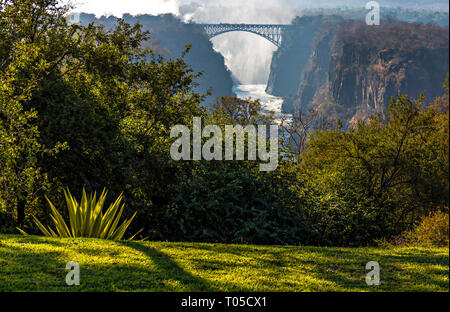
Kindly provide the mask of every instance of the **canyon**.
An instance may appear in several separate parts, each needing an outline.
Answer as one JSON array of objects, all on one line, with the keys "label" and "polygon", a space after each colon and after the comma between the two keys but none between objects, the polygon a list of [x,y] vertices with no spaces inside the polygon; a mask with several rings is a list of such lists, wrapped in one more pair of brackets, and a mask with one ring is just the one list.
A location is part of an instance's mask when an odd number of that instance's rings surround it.
[{"label": "canyon", "polygon": [[270,94],[284,98],[283,111],[291,113],[295,111],[319,110],[325,114],[335,116],[345,122],[353,122],[367,117],[373,113],[383,114],[389,105],[390,99],[400,93],[415,98],[423,93],[430,101],[444,93],[441,84],[445,79],[449,66],[449,45],[448,28],[429,24],[415,24],[386,19],[383,25],[374,27],[365,25],[362,21],[346,20],[337,16],[317,16],[311,17],[296,18],[293,23],[295,29],[287,36],[279,50],[274,53],[268,84],[266,90]]},{"label": "canyon", "polygon": [[[430,23],[411,23],[388,18],[383,20],[381,26],[369,26],[359,19],[352,19],[334,14],[297,17],[292,21],[292,29],[285,33],[281,47],[273,52],[267,84],[263,93],[261,84],[241,84],[227,66],[225,58],[209,39],[201,26],[194,23],[185,23],[170,13],[156,16],[123,14],[123,19],[132,25],[138,23],[143,25],[143,30],[149,30],[151,38],[145,46],[164,58],[180,58],[187,44],[191,45],[190,52],[185,56],[185,60],[192,68],[194,72],[202,72],[195,91],[205,93],[211,90],[211,94],[205,97],[204,106],[211,106],[216,97],[234,95],[261,99],[266,110],[274,109],[279,114],[291,114],[301,111],[319,110],[322,114],[340,119],[345,124],[350,124],[376,113],[384,114],[391,99],[400,93],[414,98],[423,92],[430,101],[444,92],[441,86],[448,72],[449,40],[448,27]],[[81,24],[86,25],[92,22],[112,28],[118,20],[113,16],[96,18],[94,14],[81,13]]]}]

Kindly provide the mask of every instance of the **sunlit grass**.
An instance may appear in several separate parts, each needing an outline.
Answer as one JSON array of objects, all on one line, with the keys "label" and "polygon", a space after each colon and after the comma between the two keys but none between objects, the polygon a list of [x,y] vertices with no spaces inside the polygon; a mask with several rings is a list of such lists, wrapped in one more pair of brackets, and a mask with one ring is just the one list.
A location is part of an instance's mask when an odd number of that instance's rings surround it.
[{"label": "sunlit grass", "polygon": [[[370,248],[343,248],[241,245],[153,242],[129,242],[79,238],[75,239],[65,239],[30,236],[0,235],[0,291],[449,291],[449,248],[396,248],[392,249]],[[365,266],[368,261],[378,261],[381,268],[381,286],[367,286],[365,282]],[[81,264],[80,286],[69,286],[65,285],[66,265],[71,260]]]}]

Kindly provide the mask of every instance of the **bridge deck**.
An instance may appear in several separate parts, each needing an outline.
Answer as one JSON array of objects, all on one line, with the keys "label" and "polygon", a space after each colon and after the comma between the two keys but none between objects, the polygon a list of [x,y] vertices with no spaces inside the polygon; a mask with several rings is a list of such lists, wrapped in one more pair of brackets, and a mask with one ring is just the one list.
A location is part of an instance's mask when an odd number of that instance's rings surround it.
[{"label": "bridge deck", "polygon": [[290,29],[291,25],[281,24],[222,24],[199,24],[203,27],[209,38],[212,38],[221,34],[234,31],[241,31],[253,33],[262,37],[268,40],[278,47],[280,47],[282,42],[283,36],[286,31]]}]

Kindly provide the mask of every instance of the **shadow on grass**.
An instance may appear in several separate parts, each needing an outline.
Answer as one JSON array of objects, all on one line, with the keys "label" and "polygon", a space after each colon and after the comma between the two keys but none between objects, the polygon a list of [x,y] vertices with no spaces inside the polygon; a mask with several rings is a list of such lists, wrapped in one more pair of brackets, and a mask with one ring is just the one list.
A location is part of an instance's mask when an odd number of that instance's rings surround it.
[{"label": "shadow on grass", "polygon": [[[144,243],[120,241],[105,241],[103,249],[93,248],[89,240],[77,239],[73,240],[69,239],[62,240],[39,237],[10,237],[7,245],[0,241],[0,291],[144,291],[169,291],[173,292],[182,291],[194,292],[209,291],[219,291],[221,284],[217,282],[210,282],[190,272],[170,256]],[[68,261],[77,261],[80,265],[80,286],[66,286],[65,278],[68,272],[65,268]],[[245,291],[245,288],[226,284],[237,291]],[[138,251],[138,253],[133,252],[127,253],[126,249]],[[195,264],[192,260],[188,265]]]},{"label": "shadow on grass", "polygon": [[64,253],[55,251],[47,252],[34,252],[25,247],[14,247],[10,246],[6,247],[0,245],[0,291],[46,291],[50,290],[55,291],[61,291],[63,287],[68,287],[65,283],[65,276],[67,272],[65,269],[65,262],[60,260]]},{"label": "shadow on grass", "polygon": [[[98,261],[96,257],[103,254],[97,250],[80,246],[73,246],[71,242],[62,242],[55,240],[42,241],[42,245],[47,245],[54,250],[47,249],[40,252],[32,249],[33,245],[41,243],[41,238],[25,237],[14,241],[18,246],[8,246],[0,244],[0,291],[135,291],[215,291],[214,287],[202,279],[195,276],[183,269],[167,255],[153,248],[134,242],[124,242],[118,241],[113,243],[140,251],[147,257],[149,265],[130,264],[117,261],[107,263]],[[68,261],[76,261],[80,263],[80,286],[67,286],[65,280],[66,275],[69,271],[65,269]],[[73,248],[75,253],[71,255],[67,254],[68,248]]]},{"label": "shadow on grass", "polygon": [[[376,290],[365,285],[365,264],[369,261],[376,261],[380,262],[382,284],[377,290],[406,291],[448,290],[448,255],[400,250],[364,249],[354,249],[276,246],[269,248],[260,246],[216,245],[206,245],[192,246],[188,243],[174,246],[181,249],[175,254],[175,259],[156,248],[141,242],[109,241],[108,245],[112,251],[90,247],[81,242],[76,246],[73,241],[50,240],[38,237],[19,237],[10,239],[15,245],[4,246],[0,240],[0,291],[216,291],[225,289],[235,291],[247,291],[246,285],[238,285],[233,279],[211,278],[211,282],[203,278],[203,271],[215,272],[221,276],[233,273],[241,277],[247,274],[253,284],[257,283],[268,290],[277,291],[292,287],[292,291],[306,290],[329,290],[330,283],[336,286],[336,290]],[[81,269],[81,286],[70,287],[65,284],[65,266],[68,261],[80,261]],[[183,249],[196,249],[198,253],[204,252],[211,253],[208,257],[195,257],[187,259],[187,268],[179,264],[176,260],[183,256]],[[123,248],[138,251],[137,255],[130,252],[120,253],[113,248]],[[315,279],[310,285],[302,284],[307,280],[298,278],[302,275]],[[47,250],[31,249],[38,244],[53,246]],[[97,256],[107,256],[109,261],[97,261]],[[269,279],[265,278],[264,269],[273,277]],[[134,257],[130,260],[143,259],[128,263],[126,257]],[[284,279],[289,274],[293,275],[293,279]],[[191,269],[202,276],[197,276],[190,272]],[[327,282],[324,288],[319,281]],[[122,261],[116,260],[115,256],[120,256]],[[245,267],[253,267],[247,273]],[[74,253],[69,256],[68,250]]]},{"label": "shadow on grass", "polygon": [[[154,248],[146,246],[138,242],[118,241],[117,243],[141,252],[151,259],[157,268],[156,270],[164,281],[170,279],[177,281],[183,285],[178,291],[216,291],[215,287],[201,278],[193,275],[182,268],[170,257],[162,252]],[[171,289],[171,291],[177,291],[177,289]]]},{"label": "shadow on grass", "polygon": [[[198,268],[210,270],[223,270],[241,267],[247,265],[238,262],[243,259],[252,259],[252,265],[255,271],[266,268],[283,279],[273,283],[272,287],[292,285],[297,292],[305,287],[314,291],[329,290],[331,286],[335,290],[366,291],[380,290],[399,291],[413,291],[448,290],[448,266],[449,260],[448,255],[422,250],[422,251],[368,248],[340,248],[277,246],[263,246],[231,245],[201,245],[183,244],[179,246],[186,249],[197,249],[210,253],[210,260],[194,260]],[[368,287],[365,281],[366,270],[365,265],[370,261],[376,261],[380,264],[382,284],[380,287]],[[282,281],[289,273],[294,277],[309,276],[316,280],[309,286]],[[228,254],[229,259],[234,260],[223,263],[214,259],[222,259],[224,254]],[[323,287],[321,281],[329,286]]]}]

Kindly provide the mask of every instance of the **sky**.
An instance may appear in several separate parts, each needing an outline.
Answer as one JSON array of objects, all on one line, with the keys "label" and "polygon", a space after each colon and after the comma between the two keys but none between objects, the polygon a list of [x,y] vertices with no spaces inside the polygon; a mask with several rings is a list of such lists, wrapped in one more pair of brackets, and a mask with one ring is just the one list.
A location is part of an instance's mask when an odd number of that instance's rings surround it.
[{"label": "sky", "polygon": [[[81,12],[94,13],[99,16],[102,15],[113,15],[120,16],[124,13],[137,14],[152,14],[171,13],[178,15],[180,6],[194,3],[200,6],[240,7],[267,8],[279,7],[290,8],[324,7],[349,6],[362,6],[370,0],[62,0],[62,2],[73,2],[77,7],[76,11]],[[436,4],[444,4],[447,0],[378,0],[382,6],[401,6],[406,4],[410,7],[425,7]]]},{"label": "sky", "polygon": [[[97,16],[108,15],[120,16],[125,13],[129,13],[133,15],[138,14],[150,14],[155,15],[163,13],[172,13],[178,16],[179,0],[70,0],[76,7],[75,12],[95,13]],[[62,1],[66,3],[70,1]]]}]

